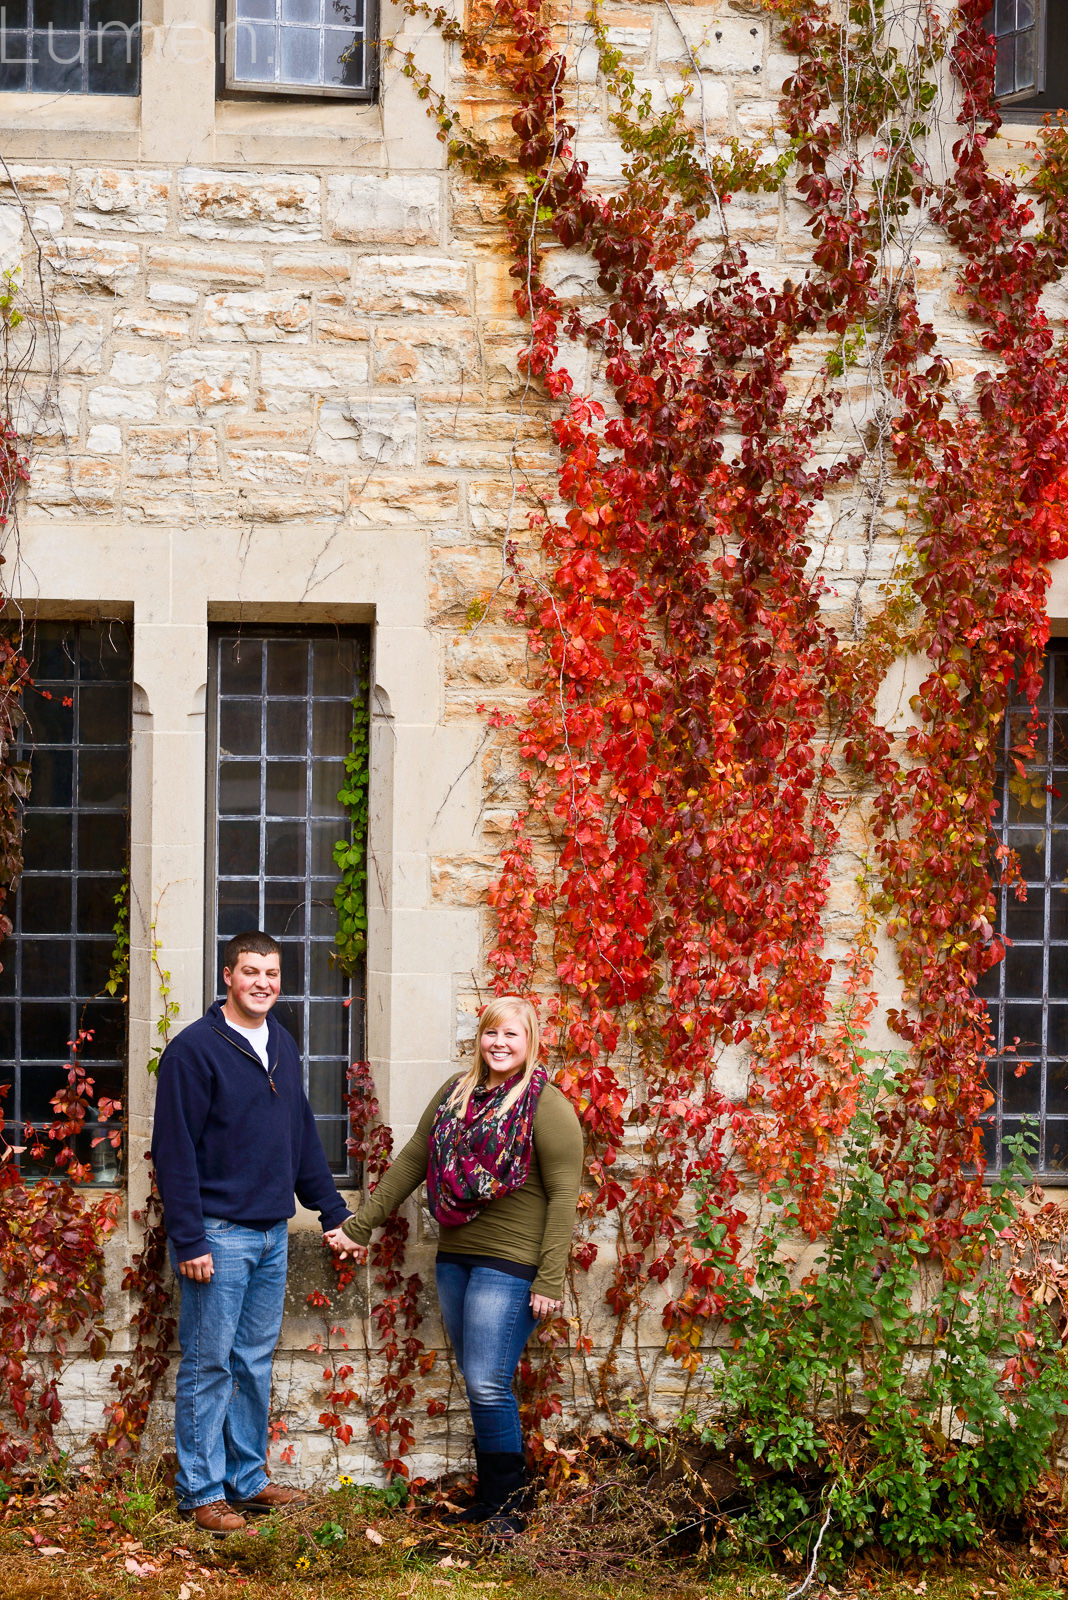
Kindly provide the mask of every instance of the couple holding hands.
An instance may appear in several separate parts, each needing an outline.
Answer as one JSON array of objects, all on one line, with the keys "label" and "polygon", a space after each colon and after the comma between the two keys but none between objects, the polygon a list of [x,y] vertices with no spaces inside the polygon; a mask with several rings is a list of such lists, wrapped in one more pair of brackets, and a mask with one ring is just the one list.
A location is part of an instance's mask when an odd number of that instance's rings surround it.
[{"label": "couple holding hands", "polygon": [[235,936],[224,951],[225,998],[175,1038],[161,1058],[152,1147],[171,1259],[181,1287],[175,1419],[178,1510],[211,1533],[226,1534],[245,1526],[245,1516],[304,1503],[299,1491],[269,1482],[266,1466],[271,1364],[282,1322],[289,1220],[296,1199],[319,1214],[328,1246],[363,1261],[372,1232],[425,1181],[429,1207],[439,1226],[436,1281],[443,1324],[464,1381],[474,1430],[479,1496],[462,1520],[487,1523],[496,1538],[518,1532],[525,1473],[519,1414],[511,1384],[522,1350],[540,1319],[560,1311],[582,1170],[583,1139],[576,1113],[540,1065],[538,1018],[528,999],[509,996],[490,1001],[479,1019],[472,1067],[444,1083],[430,1099],[415,1132],[354,1217],[336,1189],[306,1097],[297,1042],[270,1014],[281,988],[280,946],[259,929]]}]

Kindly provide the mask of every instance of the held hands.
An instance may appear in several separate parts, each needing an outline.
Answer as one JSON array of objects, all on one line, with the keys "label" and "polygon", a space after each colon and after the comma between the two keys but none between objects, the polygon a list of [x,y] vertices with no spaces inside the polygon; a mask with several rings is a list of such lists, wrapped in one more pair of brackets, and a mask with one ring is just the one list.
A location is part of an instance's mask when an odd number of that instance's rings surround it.
[{"label": "held hands", "polygon": [[355,1258],[356,1264],[361,1264],[367,1259],[367,1246],[356,1243],[343,1232],[342,1226],[336,1228],[323,1233],[324,1243],[337,1253]]},{"label": "held hands", "polygon": [[184,1261],[178,1263],[178,1270],[180,1275],[195,1282],[205,1283],[209,1282],[213,1275],[214,1269],[212,1256],[210,1252],[201,1256]]},{"label": "held hands", "polygon": [[552,1300],[540,1294],[532,1293],[530,1302],[532,1312],[536,1319],[540,1320],[559,1313],[562,1309],[562,1301]]}]

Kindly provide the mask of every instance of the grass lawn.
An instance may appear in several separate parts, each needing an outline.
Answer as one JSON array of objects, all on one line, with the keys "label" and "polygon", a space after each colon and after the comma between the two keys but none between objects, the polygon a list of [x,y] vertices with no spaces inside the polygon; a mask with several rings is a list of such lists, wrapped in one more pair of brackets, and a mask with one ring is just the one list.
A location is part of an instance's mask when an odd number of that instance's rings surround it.
[{"label": "grass lawn", "polygon": [[[413,1512],[388,1506],[382,1493],[352,1485],[319,1495],[306,1510],[256,1520],[248,1532],[217,1540],[178,1519],[162,1475],[141,1472],[115,1482],[76,1473],[43,1484],[11,1482],[0,1486],[0,1600],[104,1600],[117,1595],[180,1600],[310,1600],[596,1600],[623,1595],[639,1600],[784,1600],[806,1577],[802,1567],[740,1565],[728,1544],[671,1557],[634,1533],[641,1523],[641,1505],[622,1491],[614,1507],[548,1506],[534,1512],[527,1534],[499,1554],[483,1551],[475,1531],[444,1528],[425,1507]],[[847,1575],[821,1576],[806,1590],[807,1600],[913,1600],[1053,1600],[1066,1592],[1047,1561],[1033,1563],[1027,1553],[993,1544],[966,1560],[903,1572],[873,1564]]]}]

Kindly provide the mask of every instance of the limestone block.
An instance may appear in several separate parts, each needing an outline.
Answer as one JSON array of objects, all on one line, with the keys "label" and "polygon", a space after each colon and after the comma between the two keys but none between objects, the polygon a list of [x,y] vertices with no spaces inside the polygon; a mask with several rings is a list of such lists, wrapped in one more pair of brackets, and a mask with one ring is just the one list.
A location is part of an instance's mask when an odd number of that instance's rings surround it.
[{"label": "limestone block", "polygon": [[75,171],[73,200],[75,221],[89,229],[103,229],[141,234],[163,233],[166,227],[171,176],[165,171],[125,170],[109,168],[80,168]]},{"label": "limestone block", "polygon": [[505,685],[526,686],[528,679],[525,657],[526,641],[520,634],[496,633],[480,628],[466,635],[453,635],[444,652],[446,686],[497,688]]},{"label": "limestone block", "polygon": [[[338,522],[344,510],[339,482],[325,477],[318,469],[314,477],[315,490],[276,495],[259,486],[239,486],[233,512],[237,520],[258,526],[266,524],[291,524],[303,530],[311,523]],[[312,600],[332,597],[332,586],[336,581],[336,566],[328,563],[323,569],[313,568],[304,581],[302,598]]]},{"label": "limestone block", "polygon": [[35,206],[32,215],[32,226],[36,234],[45,234],[52,236],[59,234],[64,226],[64,211],[62,207],[51,203],[40,203]]},{"label": "limestone block", "polygon": [[758,73],[762,70],[767,23],[728,15],[719,7],[692,6],[678,9],[674,12],[675,26],[664,17],[661,22],[658,54],[662,61],[686,60],[686,52],[679,37],[680,30],[685,42],[706,69],[722,74]]},{"label": "limestone block", "polygon": [[471,309],[467,262],[460,260],[423,256],[370,255],[361,257],[352,294],[352,306],[356,312],[366,314],[400,315],[425,312],[430,315],[467,315]]},{"label": "limestone block", "polygon": [[357,526],[394,526],[458,521],[460,516],[459,489],[455,476],[427,474],[415,474],[393,477],[373,472],[353,479],[351,485],[352,502],[351,519]]},{"label": "limestone block", "polygon": [[294,354],[265,350],[260,359],[260,379],[256,410],[310,413],[316,405],[319,397],[333,394],[366,383],[368,376],[368,360],[366,349],[349,345],[342,353],[313,352]]},{"label": "limestone block", "polygon": [[96,420],[118,421],[123,420],[144,421],[157,416],[158,404],[154,395],[143,390],[130,390],[108,385],[103,385],[90,390],[88,401],[89,416]]},{"label": "limestone block", "polygon": [[321,222],[319,181],[309,174],[278,172],[222,173],[213,169],[184,168],[179,175],[179,232],[203,239],[226,239],[270,242],[281,237],[319,237]]},{"label": "limestone block", "polygon": [[368,400],[346,399],[325,401],[320,408],[312,452],[320,459],[337,464],[380,463],[393,467],[415,466],[417,450],[417,415],[415,401],[406,398],[394,400]]},{"label": "limestone block", "polygon": [[311,319],[310,292],[284,290],[278,291],[227,292],[206,297],[201,327],[204,337],[221,342],[275,342],[308,343]]},{"label": "limestone block", "polygon": [[364,347],[360,354],[364,362],[369,361],[370,343],[370,330],[366,324],[341,320],[320,315],[318,322],[318,334],[320,341],[326,341]]},{"label": "limestone block", "polygon": [[161,361],[153,354],[141,354],[120,349],[113,357],[111,369],[109,376],[119,384],[141,384],[154,382],[159,379],[162,373]]},{"label": "limestone block", "polygon": [[500,200],[484,185],[470,180],[454,179],[451,188],[450,235],[455,240],[476,240],[481,243],[487,243],[500,234]]},{"label": "limestone block", "polygon": [[558,450],[545,422],[536,417],[523,418],[508,412],[488,412],[428,407],[424,412],[424,456],[428,465],[489,470],[505,468],[509,462],[527,473],[537,470],[549,471],[559,459]]},{"label": "limestone block", "polygon": [[614,11],[606,10],[601,13],[601,21],[606,30],[609,44],[627,61],[632,64],[642,60],[648,54],[652,41],[652,12],[633,8],[622,8]]},{"label": "limestone block", "polygon": [[446,858],[434,857],[431,863],[431,896],[433,900],[448,904],[472,906],[484,904],[488,887],[500,870],[500,860],[496,855],[466,854],[458,857]]},{"label": "limestone block", "polygon": [[224,452],[232,474],[238,480],[252,482],[267,482],[275,487],[304,484],[309,464],[308,451],[295,448],[306,442],[296,435],[291,424],[278,424],[240,419],[226,424],[224,430]]},{"label": "limestone block", "polygon": [[437,331],[431,325],[409,324],[395,331],[380,329],[375,337],[375,378],[378,383],[394,385],[432,385],[438,388],[477,383],[481,375],[481,363],[477,342],[472,332]]},{"label": "limestone block", "polygon": [[328,179],[327,218],[332,238],[367,244],[438,244],[441,222],[440,179],[428,174],[396,175],[352,174]]},{"label": "limestone block", "polygon": [[429,599],[432,620],[439,621],[465,622],[472,602],[487,598],[505,576],[500,548],[486,545],[471,545],[460,547],[446,547],[434,545],[431,551]]},{"label": "limestone block", "polygon": [[165,399],[167,411],[191,410],[200,415],[209,415],[235,407],[245,409],[249,401],[251,361],[249,357],[231,352],[199,349],[175,354],[168,361]]},{"label": "limestone block", "polygon": [[90,452],[103,455],[116,455],[122,452],[122,437],[120,429],[114,425],[101,423],[91,428],[87,436],[86,447]]},{"label": "limestone block", "polygon": [[217,441],[213,430],[204,427],[159,425],[154,427],[131,427],[128,436],[130,451],[130,474],[134,478],[164,479],[215,478],[218,473]]},{"label": "limestone block", "polygon": [[105,319],[100,313],[80,307],[76,310],[55,307],[45,324],[28,309],[24,324],[13,333],[12,353],[30,372],[51,374],[61,371],[64,376],[97,374],[102,368],[101,354],[105,333]]},{"label": "limestone block", "polygon": [[147,298],[152,305],[193,307],[198,302],[198,291],[189,285],[162,280],[150,280],[147,289]]},{"label": "limestone block", "polygon": [[30,375],[14,392],[14,424],[21,437],[38,445],[48,442],[71,441],[78,433],[81,392],[77,385],[58,383],[49,376]]},{"label": "limestone block", "polygon": [[164,313],[149,311],[125,310],[116,314],[114,326],[117,332],[123,333],[153,341],[162,340],[180,342],[188,338],[191,328],[191,319],[188,315],[179,313]]},{"label": "limestone block", "polygon": [[81,290],[100,292],[115,295],[129,293],[140,278],[140,252],[137,245],[113,241],[72,239],[67,237],[49,240],[43,247],[44,257],[60,280],[75,285]]},{"label": "limestone block", "polygon": [[42,455],[35,464],[28,492],[29,506],[42,508],[53,516],[76,517],[106,513],[114,509],[118,499],[121,481],[119,465],[113,461],[96,458]]},{"label": "limestone block", "polygon": [[347,252],[318,250],[284,252],[271,257],[271,268],[276,277],[315,286],[328,284],[341,285],[348,282],[352,268],[352,258]]},{"label": "limestone block", "polygon": [[23,250],[25,226],[23,214],[19,205],[0,205],[0,272],[13,272],[21,265]]},{"label": "limestone block", "polygon": [[69,168],[17,163],[9,163],[0,169],[0,195],[5,197],[13,193],[23,198],[38,197],[62,202],[68,199],[71,175]]},{"label": "limestone block", "polygon": [[257,284],[263,282],[266,274],[263,258],[256,253],[191,247],[169,244],[150,247],[148,254],[149,270],[177,277],[187,276],[199,284],[226,282],[238,284]]}]

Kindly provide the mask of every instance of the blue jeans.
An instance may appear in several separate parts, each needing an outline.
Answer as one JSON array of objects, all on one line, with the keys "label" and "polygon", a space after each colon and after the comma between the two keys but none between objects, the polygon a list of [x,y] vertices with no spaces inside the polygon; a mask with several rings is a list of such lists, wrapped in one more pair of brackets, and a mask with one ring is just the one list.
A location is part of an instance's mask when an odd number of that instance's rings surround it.
[{"label": "blue jeans", "polygon": [[[176,1384],[175,1431],[179,1467],[175,1482],[179,1508],[187,1511],[220,1499],[243,1500],[258,1494],[267,1483],[266,1467],[272,1358],[281,1328],[287,1267],[288,1225],[283,1220],[264,1232],[212,1217],[203,1219],[214,1268],[213,1277],[204,1284],[179,1276],[181,1295],[178,1330],[181,1355]],[[171,1262],[177,1273],[177,1260],[171,1247]]]},{"label": "blue jeans", "polygon": [[477,1447],[484,1452],[520,1452],[523,1447],[518,1408],[511,1382],[523,1349],[537,1324],[530,1307],[531,1284],[523,1279],[482,1266],[468,1267],[458,1263],[438,1261],[436,1268],[437,1288],[444,1326],[466,1387]]}]

